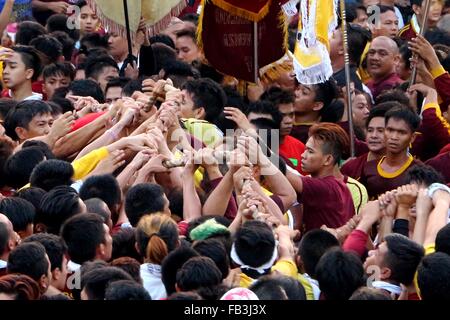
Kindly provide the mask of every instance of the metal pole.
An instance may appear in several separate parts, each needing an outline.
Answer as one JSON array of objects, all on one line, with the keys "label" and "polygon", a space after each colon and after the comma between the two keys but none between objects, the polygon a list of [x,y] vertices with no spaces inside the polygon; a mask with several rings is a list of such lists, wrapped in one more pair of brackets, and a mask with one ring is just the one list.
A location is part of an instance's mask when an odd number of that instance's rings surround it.
[{"label": "metal pole", "polygon": [[132,43],[130,28],[127,0],[123,0],[124,11],[125,19],[126,33],[128,45],[128,55],[127,60],[131,63],[133,62]]},{"label": "metal pole", "polygon": [[347,110],[349,126],[350,144],[350,153],[351,157],[355,157],[355,138],[353,121],[352,114],[352,101],[350,83],[351,85],[350,67],[350,63],[348,49],[347,25],[346,21],[346,17],[345,0],[340,0],[340,8],[342,21],[341,28],[342,26],[343,44],[344,50],[345,72],[346,83],[347,101]]},{"label": "metal pole", "polygon": [[[425,3],[425,10],[419,34],[423,37],[425,33],[427,28],[428,17],[431,1],[429,0],[425,0],[424,5]],[[417,76],[417,66],[416,64],[413,68],[411,75],[409,86],[410,87],[415,84]],[[418,58],[417,54],[413,54],[413,58],[417,59]]]},{"label": "metal pole", "polygon": [[253,51],[254,57],[254,75],[255,83],[258,83],[259,74],[259,70],[258,51],[258,24],[257,22],[253,22],[253,26],[254,40],[253,44],[254,46],[254,53]]}]

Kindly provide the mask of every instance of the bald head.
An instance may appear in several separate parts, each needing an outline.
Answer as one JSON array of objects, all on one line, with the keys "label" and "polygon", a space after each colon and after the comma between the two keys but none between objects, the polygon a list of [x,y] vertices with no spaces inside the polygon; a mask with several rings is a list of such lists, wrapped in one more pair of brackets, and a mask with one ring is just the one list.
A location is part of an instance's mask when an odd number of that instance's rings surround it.
[{"label": "bald head", "polygon": [[6,215],[0,213],[0,260],[7,261],[9,254],[15,247],[17,243],[15,240],[16,233],[13,230],[13,225]]},{"label": "bald head", "polygon": [[374,39],[371,44],[367,56],[367,69],[373,80],[377,81],[387,77],[391,74],[395,72],[396,67],[399,62],[399,50],[397,44],[393,40],[385,36],[381,36]]},{"label": "bald head", "polygon": [[9,232],[12,233],[13,231],[13,226],[11,222],[7,216],[1,213],[0,214],[0,223],[4,223],[7,227]]},{"label": "bald head", "polygon": [[399,49],[397,43],[392,39],[386,36],[380,36],[373,39],[373,40],[371,44],[371,48],[374,46],[379,47],[383,47],[389,50],[394,54],[398,54],[399,53]]}]

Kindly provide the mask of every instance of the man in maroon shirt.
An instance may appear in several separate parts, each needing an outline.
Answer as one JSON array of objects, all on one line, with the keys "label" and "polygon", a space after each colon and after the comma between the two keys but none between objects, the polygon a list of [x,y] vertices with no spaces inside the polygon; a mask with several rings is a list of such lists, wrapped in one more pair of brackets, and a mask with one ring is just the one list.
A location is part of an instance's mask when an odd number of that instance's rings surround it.
[{"label": "man in maroon shirt", "polygon": [[349,147],[349,140],[348,136],[342,128],[336,124],[330,123],[321,123],[312,126],[310,130],[310,136],[307,142],[305,151],[302,156],[302,170],[310,174],[311,177],[300,176],[288,170],[287,177],[297,193],[298,201],[303,204],[303,222],[306,231],[319,228],[324,225],[330,228],[336,228],[343,225],[354,215],[355,211],[350,191],[344,182],[334,177],[334,172],[343,154]]},{"label": "man in maroon shirt", "polygon": [[367,66],[371,79],[367,84],[372,93],[374,100],[381,92],[394,88],[404,81],[396,74],[396,66],[399,61],[399,50],[397,44],[390,38],[383,36],[381,36],[374,39],[371,44],[367,56]]},{"label": "man in maroon shirt", "polygon": [[418,163],[409,152],[409,148],[416,136],[416,132],[420,123],[420,119],[418,115],[405,106],[397,106],[388,111],[385,116],[385,125],[386,155],[379,160],[372,160],[365,165],[361,177],[360,182],[366,186],[370,200],[373,199],[386,192],[406,184],[407,174],[408,169]]}]

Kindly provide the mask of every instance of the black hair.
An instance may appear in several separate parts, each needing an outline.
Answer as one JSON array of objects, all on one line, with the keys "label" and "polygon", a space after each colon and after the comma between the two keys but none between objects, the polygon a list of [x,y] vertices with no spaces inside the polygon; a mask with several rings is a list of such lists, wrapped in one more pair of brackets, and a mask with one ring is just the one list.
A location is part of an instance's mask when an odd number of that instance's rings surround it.
[{"label": "black hair", "polygon": [[194,69],[192,65],[182,61],[174,60],[169,60],[164,62],[164,65],[161,66],[164,71],[164,79],[171,79],[175,87],[180,88],[184,86],[188,80],[189,77],[196,79],[199,77],[198,72]]},{"label": "black hair", "polygon": [[320,289],[326,300],[336,300],[334,301],[348,300],[355,290],[364,285],[364,269],[361,260],[353,253],[345,252],[338,248],[331,249],[322,256],[319,261],[316,268],[316,279],[318,280]]},{"label": "black hair", "polygon": [[4,120],[6,117],[9,111],[14,108],[17,104],[18,102],[12,99],[8,98],[0,98],[0,118]]},{"label": "black hair", "polygon": [[0,203],[0,212],[7,216],[13,225],[13,228],[15,232],[25,231],[29,225],[33,223],[36,213],[35,207],[27,200],[15,197],[9,197],[3,199]]},{"label": "black hair", "polygon": [[142,80],[140,79],[136,79],[128,82],[122,89],[122,96],[127,97],[131,97],[135,91],[142,91]]},{"label": "black hair", "polygon": [[180,30],[176,32],[176,36],[177,38],[182,37],[191,37],[189,38],[193,39],[194,43],[196,43],[196,38],[195,29],[190,28],[187,28]]},{"label": "black hair", "polygon": [[60,42],[62,46],[62,54],[64,57],[65,61],[71,61],[74,50],[75,42],[72,37],[71,37],[66,33],[63,31],[55,31],[50,34],[52,36]]},{"label": "black hair", "polygon": [[203,107],[205,112],[205,120],[209,122],[214,123],[215,119],[222,113],[226,102],[226,97],[224,92],[222,88],[216,83],[210,79],[197,79],[187,81],[183,87],[191,96],[194,103],[194,109],[198,108]]},{"label": "black hair", "polygon": [[7,267],[8,273],[19,273],[27,275],[31,277],[34,281],[39,281],[42,275],[47,275],[49,266],[49,263],[46,258],[46,252],[45,247],[41,244],[37,242],[29,242],[18,245],[9,255]]},{"label": "black hair", "polygon": [[391,108],[395,107],[393,106],[397,106],[399,105],[395,103],[398,103],[404,106],[409,106],[410,104],[409,99],[405,92],[401,90],[397,89],[392,89],[383,92],[377,96],[375,100],[377,106],[378,105],[389,103]]},{"label": "black hair", "polygon": [[290,91],[284,90],[280,88],[276,87],[272,87],[267,90],[261,95],[260,100],[267,100],[269,101],[276,107],[281,104],[285,104],[294,103],[295,99],[294,94]]},{"label": "black hair", "polygon": [[165,287],[168,296],[176,292],[175,283],[176,285],[176,276],[178,271],[184,264],[188,260],[199,255],[196,251],[189,247],[180,247],[169,253],[169,254],[163,261],[161,268],[161,279]]},{"label": "black hair", "polygon": [[420,245],[404,236],[400,234],[389,234],[384,239],[387,245],[388,251],[384,259],[384,265],[392,271],[389,279],[398,283],[401,283],[407,286],[411,284],[418,266],[424,254],[424,248]]},{"label": "black hair", "polygon": [[22,187],[29,183],[31,174],[34,168],[41,162],[45,160],[45,154],[37,147],[30,147],[21,150],[17,152],[7,159],[4,166],[4,171],[6,175],[6,182],[9,186],[17,189]]},{"label": "black hair", "polygon": [[70,78],[72,82],[75,76],[75,71],[71,63],[69,62],[55,62],[57,63],[52,63],[46,66],[43,70],[43,75],[44,81],[48,78],[54,76],[62,76]]},{"label": "black hair", "polygon": [[105,202],[111,211],[111,213],[117,213],[116,205],[119,205],[121,202],[121,189],[117,180],[113,175],[109,174],[103,175],[98,175],[90,177],[85,180],[79,192],[81,200],[86,200],[92,198],[99,198]]},{"label": "black hair", "polygon": [[194,13],[186,13],[188,14],[184,14],[181,18],[182,21],[185,21],[195,23],[193,24],[197,25],[199,20],[199,15]]},{"label": "black hair", "polygon": [[43,245],[49,258],[51,265],[51,269],[52,273],[56,268],[62,270],[63,266],[64,255],[66,255],[67,247],[62,238],[56,235],[45,233],[38,233],[30,236],[24,239],[23,243],[32,242],[37,242]]},{"label": "black hair", "polygon": [[135,283],[129,274],[119,268],[107,266],[99,269],[95,269],[88,272],[81,278],[81,286],[86,293],[89,300],[105,300],[105,292],[109,285],[116,281],[121,280],[127,280],[132,281]]},{"label": "black hair", "polygon": [[[52,14],[48,19],[46,25],[47,32],[54,35],[56,33],[62,33],[67,35],[71,40],[75,42],[79,39],[79,30],[69,28],[67,23],[68,19],[68,16],[64,14]],[[71,59],[66,59],[69,60]]]},{"label": "black hair", "polygon": [[18,191],[16,195],[18,197],[26,200],[33,204],[34,208],[37,209],[40,207],[40,203],[47,192],[44,190],[40,188],[30,187],[31,188],[26,188]]},{"label": "black hair", "polygon": [[46,102],[34,100],[27,101],[23,101],[19,103],[12,109],[8,113],[5,119],[4,124],[6,134],[14,140],[19,140],[15,130],[18,126],[27,129],[28,129],[29,124],[35,116],[45,114],[51,114],[51,108]]},{"label": "black hair", "polygon": [[153,52],[155,64],[155,70],[159,73],[161,69],[163,69],[166,65],[175,61],[177,61],[177,55],[175,49],[175,44],[173,47],[165,44],[164,43],[156,42],[151,45]]},{"label": "black hair", "polygon": [[266,223],[255,220],[251,220],[244,223],[236,232],[234,244],[237,254],[243,263],[251,267],[259,267],[269,261],[272,257],[275,246],[275,239],[272,231]]},{"label": "black hair", "polygon": [[111,218],[109,209],[105,209],[104,206],[108,207],[107,206],[106,204],[102,199],[98,198],[89,198],[91,199],[84,200],[84,202],[86,206],[87,212],[92,213],[99,214],[97,215],[101,216],[105,224],[107,224],[108,220]]},{"label": "black hair", "polygon": [[106,55],[100,55],[102,56],[90,57],[86,60],[85,72],[86,78],[98,79],[98,76],[102,73],[105,68],[110,67],[114,68],[117,70],[119,70],[118,66],[114,59],[110,56]]},{"label": "black hair", "polygon": [[437,252],[432,254],[425,256],[418,267],[418,284],[422,300],[446,300],[450,300],[450,256],[442,252]]},{"label": "black hair", "polygon": [[23,21],[25,22],[20,22],[17,26],[17,31],[15,41],[16,44],[21,45],[29,45],[30,41],[34,39],[41,35],[43,35],[47,34],[47,30],[40,24],[36,22],[32,21]]},{"label": "black hair", "polygon": [[72,178],[74,174],[74,169],[70,163],[62,160],[51,159],[42,162],[37,165],[33,170],[30,177],[30,183],[32,187],[36,187],[44,189],[45,191],[49,191],[54,188],[58,186],[69,186],[73,183]]},{"label": "black hair", "polygon": [[224,79],[224,74],[221,73],[213,67],[203,62],[197,61],[199,60],[193,60],[192,64],[198,71],[201,78],[208,78],[214,81],[219,84],[221,84]]},{"label": "black hair", "polygon": [[137,284],[142,284],[142,279],[140,275],[140,270],[141,262],[134,258],[127,256],[123,256],[113,260],[110,262],[110,266],[117,267],[123,270],[129,274]]},{"label": "black hair", "polygon": [[405,65],[406,70],[407,69],[410,69],[411,65],[410,58],[412,58],[412,52],[405,43],[404,45],[400,46],[399,51],[400,54]]},{"label": "black hair", "polygon": [[222,280],[222,275],[220,271],[212,259],[205,257],[199,256],[201,257],[194,257],[185,262],[181,268],[177,273],[176,278],[176,283],[178,287],[181,291],[189,291],[199,289],[202,287],[212,287],[216,286],[220,284]]},{"label": "black hair", "polygon": [[170,204],[169,203],[169,208],[171,212],[172,216],[176,216],[182,218],[183,216],[183,192],[182,188],[178,187],[174,188],[172,188],[167,196],[168,199]]},{"label": "black hair", "polygon": [[22,150],[25,149],[33,147],[37,148],[43,152],[46,158],[46,160],[54,159],[56,158],[48,144],[43,141],[37,140],[26,140],[22,145]]},{"label": "black hair", "polygon": [[343,99],[339,98],[332,101],[325,112],[322,113],[321,118],[321,122],[326,122],[337,123],[341,120],[344,113],[345,108],[345,104]]},{"label": "black hair", "polygon": [[375,106],[370,110],[369,115],[366,121],[366,128],[367,128],[371,120],[374,118],[380,117],[384,119],[387,112],[392,108],[392,104],[389,102],[384,102],[380,104],[378,104]]},{"label": "black hair", "polygon": [[435,241],[435,244],[436,252],[442,252],[447,254],[450,255],[450,224],[445,224],[447,225],[442,228],[441,228],[437,234]]},{"label": "black hair", "polygon": [[196,251],[202,256],[205,256],[211,258],[222,273],[222,280],[228,277],[230,265],[230,263],[225,245],[218,239],[211,238],[209,239],[201,240],[194,243],[192,247]]},{"label": "black hair", "polygon": [[184,301],[188,301],[203,300],[203,299],[199,294],[194,291],[189,291],[191,292],[178,292],[174,293],[169,296],[168,296],[167,300],[172,300],[179,301],[177,300]]},{"label": "black hair", "polygon": [[74,109],[73,103],[68,99],[64,98],[68,92],[68,87],[60,87],[55,90],[54,94],[49,102],[53,102],[60,106],[62,110],[62,113],[67,113],[65,112],[71,111],[71,113]]},{"label": "black hair", "polygon": [[109,88],[114,87],[119,87],[123,89],[130,80],[131,82],[131,79],[130,78],[122,77],[117,77],[119,78],[114,78],[108,81],[108,82],[105,89],[105,95]]},{"label": "black hair", "polygon": [[434,183],[440,183],[445,184],[445,180],[442,174],[434,169],[434,168],[428,165],[422,164],[418,164],[411,167],[407,172],[406,184],[414,183],[421,184],[425,184],[427,187]]},{"label": "black hair", "polygon": [[148,292],[143,286],[139,284],[134,281],[126,280],[119,280],[113,282],[109,284],[105,292],[105,300],[119,300],[124,301],[147,300],[152,300]]},{"label": "black hair", "polygon": [[163,197],[164,195],[164,190],[157,184],[147,183],[134,185],[128,192],[125,199],[125,211],[128,218],[132,226],[136,226],[143,215],[152,213],[161,212],[164,210],[165,200]]},{"label": "black hair", "polygon": [[13,154],[15,147],[15,145],[11,139],[7,137],[0,137],[0,188],[3,188],[7,183],[7,176],[5,168],[5,164],[7,161]]},{"label": "black hair", "polygon": [[96,257],[96,253],[97,247],[105,241],[105,232],[103,220],[98,215],[90,213],[82,213],[74,216],[68,219],[63,225],[61,231],[61,235],[68,247],[68,253],[72,261],[79,264],[92,260]]},{"label": "black hair", "polygon": [[82,49],[83,47],[87,51],[88,49],[97,47],[100,48],[108,48],[108,44],[107,37],[103,36],[96,32],[92,32],[94,33],[88,33],[83,36],[80,40],[80,45]]},{"label": "black hair", "polygon": [[267,275],[260,278],[248,288],[255,293],[260,300],[306,300],[306,295],[305,290],[301,283],[297,279],[290,277],[282,275]]},{"label": "black hair", "polygon": [[350,61],[358,66],[360,65],[360,60],[365,48],[366,48],[367,43],[371,41],[372,37],[370,32],[364,28],[356,24],[350,23],[347,26],[348,41],[348,45],[351,50],[349,50],[349,57]]},{"label": "black hair", "polygon": [[33,47],[41,53],[47,61],[44,62],[51,63],[56,63],[63,54],[63,47],[61,43],[54,37],[49,35],[41,35],[31,40],[29,45]]},{"label": "black hair", "polygon": [[10,233],[8,227],[4,222],[0,222],[0,254],[3,255],[3,254],[6,250],[10,239]]},{"label": "black hair", "polygon": [[52,110],[52,114],[53,118],[57,118],[56,117],[63,114],[63,110],[61,106],[53,101],[47,101],[48,105],[50,106]]},{"label": "black hair", "polygon": [[412,132],[413,133],[417,130],[420,124],[420,117],[410,109],[407,107],[402,106],[402,107],[398,106],[400,107],[395,107],[388,111],[385,116],[385,124],[387,125],[389,119],[403,120],[408,126]]},{"label": "black hair", "polygon": [[339,241],[330,233],[324,230],[319,229],[315,230],[312,230],[306,233],[302,238],[298,246],[298,253],[301,258],[303,265],[305,273],[306,273],[313,278],[315,278],[315,273],[316,267],[321,257],[331,248],[339,246]]},{"label": "black hair", "polygon": [[118,232],[114,233],[112,237],[113,241],[113,246],[111,259],[116,259],[122,257],[126,257],[124,256],[130,257],[142,262],[142,258],[136,249],[136,234],[134,228],[121,228]]},{"label": "black hair", "polygon": [[349,299],[350,300],[392,300],[392,299],[389,295],[385,294],[379,289],[365,287],[361,287],[355,291]]},{"label": "black hair", "polygon": [[450,44],[450,37],[446,31],[438,29],[439,28],[434,28],[434,29],[426,31],[424,36],[428,42],[432,45],[439,44],[441,44],[449,46]]},{"label": "black hair", "polygon": [[104,103],[105,101],[104,95],[101,88],[99,84],[93,80],[89,79],[85,79],[81,80],[76,80],[72,82],[68,88],[72,93],[73,95],[82,96],[90,96],[100,103]]},{"label": "black hair", "polygon": [[174,49],[175,49],[175,44],[172,38],[169,36],[165,34],[161,34],[161,33],[150,37],[149,39],[151,44],[160,43],[162,43]]},{"label": "black hair", "polygon": [[313,85],[315,93],[315,102],[323,102],[323,107],[320,111],[320,115],[326,114],[329,108],[333,101],[339,97],[339,90],[336,81],[332,78],[325,82]]},{"label": "black hair", "polygon": [[43,197],[35,219],[35,224],[41,223],[45,225],[48,233],[59,234],[61,226],[64,222],[81,211],[78,193],[72,188],[68,186],[58,186],[50,191]]},{"label": "black hair", "polygon": [[251,113],[260,114],[267,114],[271,116],[274,122],[278,128],[280,127],[283,117],[283,116],[274,103],[268,100],[261,100],[254,103],[250,103],[245,112],[247,116]]}]

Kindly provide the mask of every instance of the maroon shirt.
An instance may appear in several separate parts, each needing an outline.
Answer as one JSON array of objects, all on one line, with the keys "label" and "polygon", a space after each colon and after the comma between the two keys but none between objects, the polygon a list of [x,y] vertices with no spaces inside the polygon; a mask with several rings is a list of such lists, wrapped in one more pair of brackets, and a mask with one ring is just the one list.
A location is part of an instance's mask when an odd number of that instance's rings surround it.
[{"label": "maroon shirt", "polygon": [[367,87],[369,88],[372,93],[374,99],[376,99],[378,95],[382,93],[384,91],[392,89],[404,82],[396,73],[391,73],[391,74],[387,76],[383,79],[378,81],[371,80],[367,83]]},{"label": "maroon shirt", "polygon": [[443,175],[446,184],[450,184],[450,168],[449,170],[450,162],[450,151],[447,152],[442,154],[440,154],[433,158],[427,161],[426,164],[429,165],[435,169]]},{"label": "maroon shirt", "polygon": [[364,169],[364,167],[367,162],[368,153],[366,153],[354,159],[347,161],[341,168],[341,173],[354,179],[359,180],[361,176]]},{"label": "maroon shirt", "polygon": [[406,25],[399,31],[398,36],[403,40],[411,41],[411,40],[417,36],[417,35],[412,26],[411,23],[409,23]]},{"label": "maroon shirt", "polygon": [[318,178],[302,177],[303,187],[303,191],[298,197],[298,201],[303,204],[303,222],[305,226],[305,231],[319,228],[323,225],[332,228],[336,228],[343,225],[354,215],[355,211],[351,194],[348,188],[344,182],[337,179],[333,176],[329,176],[322,178]]},{"label": "maroon shirt", "polygon": [[307,141],[309,136],[309,130],[313,123],[306,123],[304,124],[294,124],[294,125],[290,134],[290,136],[291,136],[300,141],[304,144],[306,144]]}]

